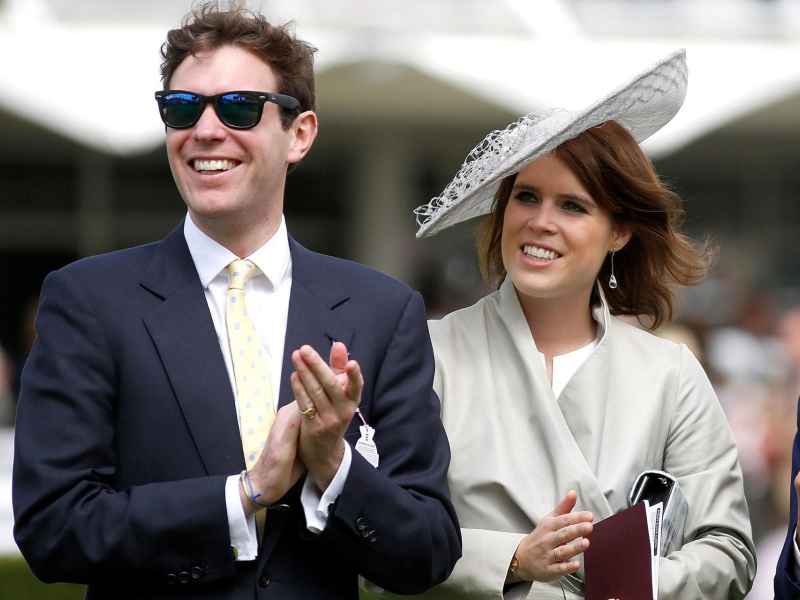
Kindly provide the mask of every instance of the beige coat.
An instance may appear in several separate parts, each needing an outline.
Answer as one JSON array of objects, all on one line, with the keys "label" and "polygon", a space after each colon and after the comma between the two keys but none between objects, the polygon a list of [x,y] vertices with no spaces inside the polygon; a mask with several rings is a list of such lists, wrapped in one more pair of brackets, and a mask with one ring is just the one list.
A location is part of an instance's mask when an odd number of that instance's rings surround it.
[{"label": "beige coat", "polygon": [[[601,328],[601,341],[556,399],[546,377],[543,355],[537,350],[512,284],[507,280],[499,290],[470,307],[429,323],[436,359],[435,389],[442,401],[442,416],[453,452],[448,481],[462,528],[464,554],[448,581],[428,594],[434,598],[501,598],[508,565],[517,545],[571,488],[578,492],[577,510],[590,510],[599,520],[628,507],[627,495],[636,476],[645,469],[660,469],[677,476],[690,506],[683,549],[660,560],[659,599],[742,598],[750,588],[755,572],[755,556],[737,451],[725,416],[703,369],[686,347],[659,338],[610,316],[605,302],[594,311]],[[563,598],[557,582],[513,589],[505,597]],[[565,581],[566,597],[582,597],[570,592],[570,581]]]}]

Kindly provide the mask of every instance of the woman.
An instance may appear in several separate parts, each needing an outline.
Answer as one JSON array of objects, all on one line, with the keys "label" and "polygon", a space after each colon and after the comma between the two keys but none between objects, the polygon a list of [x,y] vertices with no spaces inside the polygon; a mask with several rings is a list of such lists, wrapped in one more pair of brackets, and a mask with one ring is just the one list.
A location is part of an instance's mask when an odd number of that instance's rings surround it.
[{"label": "woman", "polygon": [[419,210],[422,237],[465,219],[491,211],[481,233],[480,256],[486,274],[499,282],[498,290],[473,305],[429,324],[436,357],[436,387],[453,453],[448,479],[462,528],[464,555],[449,580],[432,594],[450,598],[547,598],[582,597],[581,556],[591,542],[592,523],[628,508],[628,491],[643,470],[660,469],[676,477],[689,505],[682,549],[660,559],[659,598],[742,598],[748,591],[755,573],[754,550],[737,453],[727,422],[704,371],[686,347],[659,338],[615,315],[632,315],[651,330],[671,316],[671,284],[695,284],[706,272],[708,251],[696,247],[677,230],[683,213],[679,198],[662,184],[638,144],[670,120],[684,101],[686,81],[685,54],[679,51],[586,110],[524,117],[503,131],[492,133],[473,151],[454,180],[438,198]]}]

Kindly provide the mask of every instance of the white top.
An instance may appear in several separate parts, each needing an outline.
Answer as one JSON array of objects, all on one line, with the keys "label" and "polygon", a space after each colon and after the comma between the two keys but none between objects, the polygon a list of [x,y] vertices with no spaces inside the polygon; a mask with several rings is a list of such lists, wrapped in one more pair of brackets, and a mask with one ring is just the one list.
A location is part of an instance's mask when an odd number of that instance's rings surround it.
[{"label": "white top", "polygon": [[556,397],[558,397],[569,382],[572,377],[578,370],[581,366],[591,355],[598,346],[599,340],[596,338],[588,344],[573,351],[553,357],[552,382],[551,386]]},{"label": "white top", "polygon": [[[261,272],[249,280],[245,287],[245,301],[248,315],[251,319],[267,354],[271,372],[274,407],[277,411],[292,277],[292,264],[285,221],[282,217],[278,230],[267,242],[246,258],[255,264]],[[224,359],[234,397],[238,401],[225,321],[225,301],[228,284],[227,265],[240,258],[200,230],[188,214],[184,224],[184,236],[204,290],[211,317]],[[253,560],[257,557],[258,545],[254,516],[245,519],[240,500],[238,474],[228,477],[225,490],[231,543],[236,550],[237,560]],[[341,465],[329,487],[321,496],[311,480],[306,478],[301,496],[308,529],[317,534],[325,528],[330,504],[338,498],[349,470],[351,457],[349,445],[345,443],[345,452]]]}]

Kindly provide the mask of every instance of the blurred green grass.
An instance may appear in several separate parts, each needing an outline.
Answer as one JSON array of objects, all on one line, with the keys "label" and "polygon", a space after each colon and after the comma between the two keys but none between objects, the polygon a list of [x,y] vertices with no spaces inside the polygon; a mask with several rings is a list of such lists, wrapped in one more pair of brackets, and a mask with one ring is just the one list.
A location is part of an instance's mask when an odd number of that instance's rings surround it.
[{"label": "blurred green grass", "polygon": [[22,558],[10,556],[0,556],[0,600],[81,600],[84,596],[85,590],[84,586],[67,584],[44,584],[35,578]]}]

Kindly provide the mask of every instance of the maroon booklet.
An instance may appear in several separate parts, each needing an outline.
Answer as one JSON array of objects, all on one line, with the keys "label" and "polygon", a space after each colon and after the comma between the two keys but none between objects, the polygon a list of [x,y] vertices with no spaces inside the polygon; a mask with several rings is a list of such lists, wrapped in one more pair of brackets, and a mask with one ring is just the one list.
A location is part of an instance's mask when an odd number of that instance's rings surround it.
[{"label": "maroon booklet", "polygon": [[584,554],[585,580],[585,600],[650,600],[654,599],[651,566],[652,555],[645,503],[639,503],[621,512],[596,523],[589,538],[590,546]]}]

